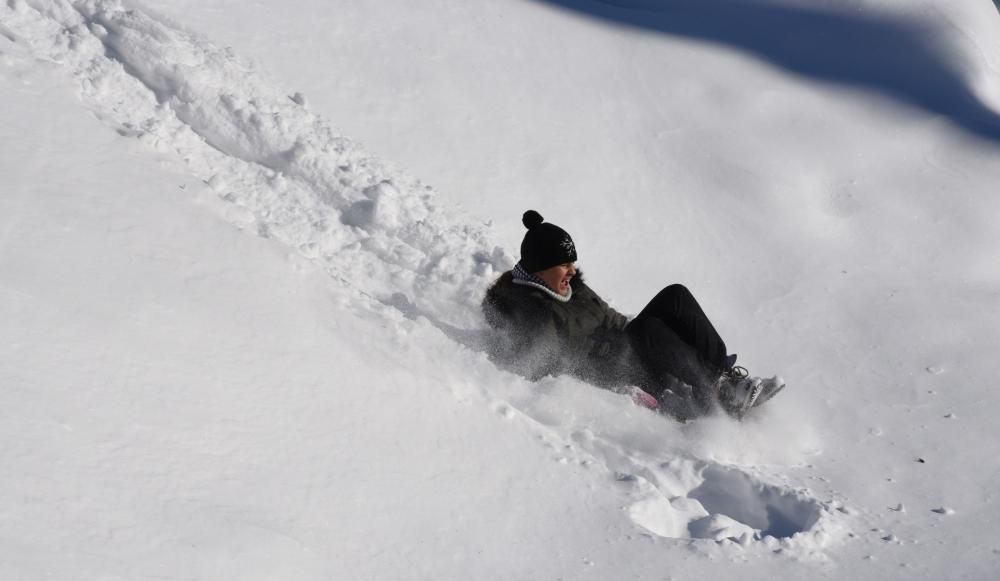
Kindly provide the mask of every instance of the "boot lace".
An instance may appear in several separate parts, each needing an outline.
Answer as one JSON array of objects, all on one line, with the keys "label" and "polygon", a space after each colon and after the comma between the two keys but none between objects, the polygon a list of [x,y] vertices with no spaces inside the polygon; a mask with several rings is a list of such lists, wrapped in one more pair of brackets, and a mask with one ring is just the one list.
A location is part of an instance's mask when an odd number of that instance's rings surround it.
[{"label": "boot lace", "polygon": [[738,380],[748,378],[749,374],[748,370],[744,367],[736,365],[724,372],[724,376],[730,379],[734,380]]}]

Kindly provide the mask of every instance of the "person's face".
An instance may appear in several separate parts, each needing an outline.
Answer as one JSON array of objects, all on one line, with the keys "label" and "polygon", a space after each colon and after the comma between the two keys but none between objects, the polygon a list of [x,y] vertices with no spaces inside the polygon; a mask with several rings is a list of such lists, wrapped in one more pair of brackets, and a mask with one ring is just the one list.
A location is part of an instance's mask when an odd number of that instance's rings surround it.
[{"label": "person's face", "polygon": [[566,263],[551,267],[535,273],[549,288],[560,295],[565,296],[570,292],[570,281],[577,273],[574,263]]}]

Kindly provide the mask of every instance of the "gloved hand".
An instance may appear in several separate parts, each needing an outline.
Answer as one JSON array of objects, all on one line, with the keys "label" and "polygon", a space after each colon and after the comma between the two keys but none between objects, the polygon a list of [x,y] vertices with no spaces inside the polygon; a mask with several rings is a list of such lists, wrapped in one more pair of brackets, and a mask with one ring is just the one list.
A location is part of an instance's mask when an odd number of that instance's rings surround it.
[{"label": "gloved hand", "polygon": [[657,410],[659,407],[659,402],[654,396],[637,387],[631,386],[624,391],[625,394],[629,396],[636,405],[652,410]]}]

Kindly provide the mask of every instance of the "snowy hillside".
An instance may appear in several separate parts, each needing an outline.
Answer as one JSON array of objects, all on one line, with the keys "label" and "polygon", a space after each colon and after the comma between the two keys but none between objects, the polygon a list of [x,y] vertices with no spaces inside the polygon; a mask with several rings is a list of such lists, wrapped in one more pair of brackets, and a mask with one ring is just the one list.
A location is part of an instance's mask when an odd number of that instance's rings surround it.
[{"label": "snowy hillside", "polygon": [[[0,579],[613,579],[772,578],[991,579],[1000,567],[1000,545],[992,540],[998,487],[994,353],[999,346],[1000,154],[1000,14],[990,2],[763,0],[471,0],[440,2],[11,0],[0,6],[2,193],[0,197],[0,460]],[[627,398],[563,377],[532,383],[495,368],[481,351],[479,302],[487,285],[516,260],[521,213],[530,206],[574,234],[590,284],[621,311],[635,313],[665,284],[683,282],[695,292],[732,348],[755,374],[784,374],[790,389],[743,424],[716,417],[683,426],[632,405]]]}]

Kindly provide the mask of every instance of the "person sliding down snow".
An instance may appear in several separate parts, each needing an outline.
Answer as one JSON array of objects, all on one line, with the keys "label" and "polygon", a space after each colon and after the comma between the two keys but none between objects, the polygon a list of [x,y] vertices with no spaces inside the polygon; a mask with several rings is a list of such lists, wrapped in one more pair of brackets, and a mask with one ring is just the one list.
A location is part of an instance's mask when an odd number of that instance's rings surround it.
[{"label": "person sliding down snow", "polygon": [[613,309],[587,285],[576,266],[577,254],[573,239],[562,228],[546,222],[537,211],[528,210],[521,219],[527,230],[522,242],[520,262],[511,270],[501,275],[488,290],[482,304],[484,315],[494,331],[488,350],[495,361],[534,381],[548,375],[570,374],[595,385],[631,395],[636,403],[685,420],[708,414],[718,405],[736,419],[769,399],[785,386],[778,377],[768,379],[750,378],[744,368],[735,366],[736,355],[727,355],[726,346],[689,290],[678,283],[666,287],[632,320]]}]

